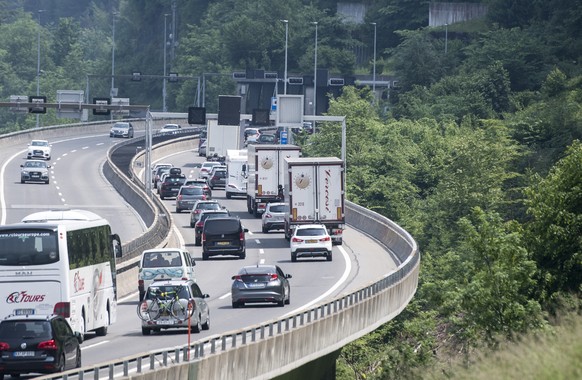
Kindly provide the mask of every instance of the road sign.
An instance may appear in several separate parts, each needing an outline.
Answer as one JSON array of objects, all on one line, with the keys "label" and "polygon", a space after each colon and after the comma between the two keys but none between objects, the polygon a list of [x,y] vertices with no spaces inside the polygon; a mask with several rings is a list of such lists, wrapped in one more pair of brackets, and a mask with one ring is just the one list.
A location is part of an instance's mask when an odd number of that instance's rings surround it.
[{"label": "road sign", "polygon": [[[10,95],[10,102],[13,103],[28,103],[29,101],[29,97],[25,95]],[[10,111],[21,113],[28,113],[29,111],[28,107],[23,106],[25,107],[10,107]]]},{"label": "road sign", "polygon": [[[111,104],[111,99],[109,98],[93,98],[93,104],[105,106]],[[110,115],[111,111],[107,108],[103,108],[99,109],[95,108],[94,110],[93,108],[93,115],[101,115],[106,116]]]},{"label": "road sign", "polygon": [[[29,96],[29,103],[36,103],[41,104],[46,103],[46,96]],[[40,106],[36,107],[33,107],[29,108],[29,113],[41,114],[45,114],[46,112],[46,107]]]},{"label": "road sign", "polygon": [[280,144],[287,144],[288,139],[288,135],[287,131],[281,131],[280,134]]},{"label": "road sign", "polygon": [[57,102],[60,106],[60,104],[74,105],[79,105],[79,107],[75,109],[74,107],[59,107],[57,110],[57,117],[80,119],[82,114],[81,110],[81,106],[84,102],[84,90],[57,90]]}]

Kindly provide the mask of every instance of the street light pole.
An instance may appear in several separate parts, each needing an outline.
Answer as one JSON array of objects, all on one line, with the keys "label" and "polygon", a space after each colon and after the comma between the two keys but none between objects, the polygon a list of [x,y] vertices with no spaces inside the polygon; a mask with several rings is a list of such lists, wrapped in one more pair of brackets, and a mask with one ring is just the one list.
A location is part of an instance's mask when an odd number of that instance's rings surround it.
[{"label": "street light pole", "polygon": [[287,94],[287,80],[288,50],[288,20],[281,20],[285,25],[285,57],[284,78],[284,94]]},{"label": "street light pole", "polygon": [[374,101],[376,98],[375,86],[376,78],[376,52],[377,32],[377,25],[374,21],[374,23],[370,23],[374,26],[374,43],[373,56],[374,54],[373,63],[373,91]]},{"label": "street light pole", "polygon": [[[38,23],[37,44],[37,96],[41,95],[40,94],[40,72],[41,74],[40,67],[40,39],[41,19],[40,17],[41,13],[45,10],[38,10]],[[39,117],[38,113],[36,116],[36,128],[39,128],[40,124]]]},{"label": "street light pole", "polygon": [[445,23],[445,54],[447,54],[448,35],[448,23]]},{"label": "street light pole", "polygon": [[166,97],[167,93],[166,90],[166,86],[167,64],[167,18],[170,14],[164,14],[164,42],[163,55],[164,53],[163,62],[163,112],[167,112]]},{"label": "street light pole", "polygon": [[313,115],[315,116],[317,113],[316,105],[317,103],[317,60],[318,38],[318,22],[313,22],[311,23],[315,25],[315,38],[314,59],[314,85],[313,106]]},{"label": "street light pole", "polygon": [[119,13],[117,11],[113,11],[112,14],[112,54],[111,63],[112,61],[111,68],[111,84],[110,97],[112,97],[116,96],[115,91],[115,84],[114,80],[115,70],[115,25],[116,17]]}]

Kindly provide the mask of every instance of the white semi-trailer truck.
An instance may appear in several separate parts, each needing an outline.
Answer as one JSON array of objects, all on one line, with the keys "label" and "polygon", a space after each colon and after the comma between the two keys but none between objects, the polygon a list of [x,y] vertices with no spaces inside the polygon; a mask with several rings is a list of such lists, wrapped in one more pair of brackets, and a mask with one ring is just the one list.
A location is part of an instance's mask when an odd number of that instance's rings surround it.
[{"label": "white semi-trailer truck", "polygon": [[333,244],[341,245],[345,221],[345,214],[344,209],[345,201],[344,178],[345,173],[343,160],[335,157],[309,157],[305,158],[285,158],[286,173],[284,185],[285,201],[288,205],[288,211],[285,216],[285,238],[290,239],[294,228],[300,224],[309,224],[316,223],[325,225],[332,239]]},{"label": "white semi-trailer truck", "polygon": [[248,145],[248,173],[247,196],[247,204],[248,212],[258,217],[264,212],[267,203],[274,202],[279,202],[283,200],[283,194],[285,171],[285,159],[299,157],[301,153],[300,146],[281,144],[283,145],[266,144],[264,145]]}]

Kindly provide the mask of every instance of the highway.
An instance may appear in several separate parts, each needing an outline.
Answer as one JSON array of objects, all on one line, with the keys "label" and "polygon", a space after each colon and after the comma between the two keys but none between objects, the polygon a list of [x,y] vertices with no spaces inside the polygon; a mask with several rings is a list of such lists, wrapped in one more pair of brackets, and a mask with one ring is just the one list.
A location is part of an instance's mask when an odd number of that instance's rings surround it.
[{"label": "highway", "polygon": [[[214,189],[213,196],[234,214],[240,216],[245,227],[249,229],[247,236],[247,257],[243,260],[227,257],[217,257],[207,261],[202,260],[200,247],[194,246],[193,229],[189,227],[189,216],[187,212],[175,214],[175,201],[171,199],[164,202],[183,240],[183,246],[189,251],[196,262],[196,276],[202,290],[210,295],[208,301],[211,311],[211,329],[191,336],[192,341],[272,320],[367,285],[397,268],[382,247],[361,233],[349,227],[345,233],[343,245],[334,247],[334,260],[330,262],[315,258],[291,264],[288,243],[281,232],[262,233],[260,220],[248,214],[244,198],[227,200],[223,190]],[[46,209],[67,207],[88,209],[108,219],[114,229],[125,242],[138,236],[147,229],[136,214],[103,177],[100,168],[111,145],[121,141],[104,134],[88,136],[71,136],[66,139],[52,141],[53,152],[50,184],[19,184],[19,166],[25,159],[25,146],[4,147],[1,153],[0,190],[1,224],[17,222],[29,213]],[[142,337],[140,321],[136,315],[137,295],[137,277],[136,292],[119,298],[117,322],[110,327],[108,335],[102,338],[89,335],[83,344],[83,366],[92,365],[155,349],[185,345],[189,339],[185,331],[171,331]],[[286,272],[291,274],[291,304],[281,308],[274,305],[255,305],[235,310],[231,308],[230,293],[231,276],[243,265],[263,263],[277,263]],[[183,173],[190,177],[197,177],[196,164],[204,160],[193,151],[177,152],[160,160],[182,168]],[[144,133],[136,131],[136,139]]]}]

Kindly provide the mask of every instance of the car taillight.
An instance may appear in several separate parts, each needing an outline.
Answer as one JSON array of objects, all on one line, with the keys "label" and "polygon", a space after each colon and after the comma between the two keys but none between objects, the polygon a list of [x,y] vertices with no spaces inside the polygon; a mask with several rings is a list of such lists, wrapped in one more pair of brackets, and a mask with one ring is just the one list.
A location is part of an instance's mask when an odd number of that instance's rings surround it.
[{"label": "car taillight", "polygon": [[292,240],[292,242],[302,242],[305,240],[295,237],[293,237]]},{"label": "car taillight", "polygon": [[63,316],[65,318],[69,318],[70,316],[70,303],[68,302],[59,302],[55,304],[53,312],[54,314]]},{"label": "car taillight", "polygon": [[10,347],[8,343],[4,342],[0,342],[0,351],[4,351],[9,350]]},{"label": "car taillight", "polygon": [[196,227],[198,227],[202,228],[203,226],[203,222],[199,221],[196,223]]},{"label": "car taillight", "polygon": [[204,193],[202,196],[202,200],[206,200],[206,196]]},{"label": "car taillight", "polygon": [[195,215],[196,214],[198,214],[202,211],[199,209],[198,209],[194,210]]},{"label": "car taillight", "polygon": [[206,239],[205,233],[202,233],[202,235],[201,239],[202,243],[204,243]]},{"label": "car taillight", "polygon": [[243,282],[242,281],[242,277],[240,275],[236,275],[235,277],[234,275],[234,280],[237,281]]},{"label": "car taillight", "polygon": [[239,239],[242,241],[246,240],[245,239],[244,231],[241,231],[239,235]]},{"label": "car taillight", "polygon": [[319,240],[322,242],[329,241],[331,240],[330,236],[327,236],[321,239]]},{"label": "car taillight", "polygon": [[267,213],[266,215],[265,213],[265,218],[272,218],[273,216],[272,215]]},{"label": "car taillight", "polygon": [[55,340],[52,339],[47,341],[41,342],[38,345],[38,349],[51,350],[57,350],[57,346]]},{"label": "car taillight", "polygon": [[178,201],[182,200],[182,195],[178,195],[177,198]]},{"label": "car taillight", "polygon": [[278,280],[278,274],[271,274],[270,277],[269,281],[273,281]]}]

